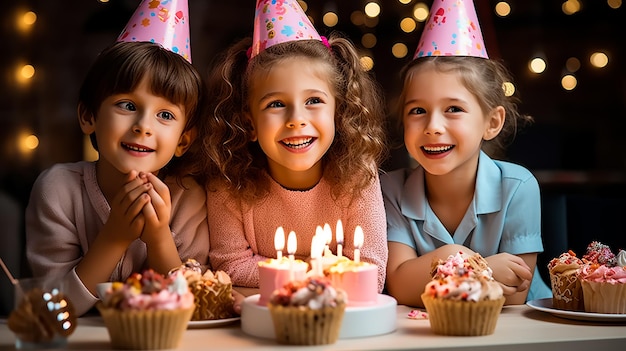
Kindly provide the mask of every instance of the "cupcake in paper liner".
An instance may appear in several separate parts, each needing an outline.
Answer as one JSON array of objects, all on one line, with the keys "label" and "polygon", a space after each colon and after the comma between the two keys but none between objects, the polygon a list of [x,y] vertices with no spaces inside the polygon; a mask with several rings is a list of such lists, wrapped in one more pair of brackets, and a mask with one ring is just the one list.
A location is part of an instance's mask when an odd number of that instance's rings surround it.
[{"label": "cupcake in paper liner", "polygon": [[582,287],[578,276],[578,272],[583,263],[581,259],[577,257],[573,251],[569,250],[568,252],[563,253],[558,257],[551,260],[548,264],[552,293],[553,308],[564,310],[577,311],[584,311],[584,303]]},{"label": "cupcake in paper liner", "polygon": [[494,333],[499,315],[505,300],[502,289],[498,283],[492,278],[492,271],[487,265],[485,260],[479,254],[470,257],[459,253],[450,256],[445,260],[440,260],[435,267],[433,280],[427,284],[421,298],[428,313],[431,329],[434,333],[442,335],[471,336],[489,335]]},{"label": "cupcake in paper liner", "polygon": [[345,297],[343,291],[334,289],[326,278],[320,277],[309,277],[306,281],[290,282],[282,288],[275,291],[270,300],[268,307],[271,314],[277,341],[282,344],[299,345],[317,345],[332,344],[338,339],[345,310]]},{"label": "cupcake in paper liner", "polygon": [[588,260],[579,272],[579,278],[581,282],[584,300],[584,307],[586,312],[610,314],[626,314],[626,251],[620,250],[617,256],[610,257],[608,260],[593,261],[587,259],[596,256],[593,254],[584,256],[582,260]]},{"label": "cupcake in paper liner", "polygon": [[190,290],[194,297],[195,309],[191,319],[192,321],[224,319],[234,317],[235,313],[233,307],[234,302],[232,292],[232,282],[228,274],[222,271],[213,272],[209,269],[203,268],[195,259],[189,259],[181,266],[172,270],[170,275],[180,271],[186,279]]},{"label": "cupcake in paper liner", "polygon": [[130,276],[124,283],[114,282],[97,307],[102,316],[110,336],[112,347],[120,349],[148,350],[153,349],[170,349],[178,347],[195,308],[193,297],[182,274],[177,274],[167,277],[148,269],[141,274],[137,273]]}]

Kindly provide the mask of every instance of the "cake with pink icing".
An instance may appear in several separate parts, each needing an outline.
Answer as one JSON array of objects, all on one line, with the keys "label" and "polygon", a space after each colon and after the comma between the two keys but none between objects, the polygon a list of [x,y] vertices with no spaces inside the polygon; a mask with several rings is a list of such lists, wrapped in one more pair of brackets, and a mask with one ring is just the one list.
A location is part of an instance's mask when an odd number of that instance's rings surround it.
[{"label": "cake with pink icing", "polygon": [[433,280],[427,284],[421,297],[428,313],[431,329],[437,334],[445,335],[470,336],[488,335],[494,332],[499,315],[505,300],[501,286],[492,278],[492,270],[488,267],[487,262],[478,254],[469,257],[460,252],[455,255],[451,255],[445,260],[439,260],[436,264],[433,274]]},{"label": "cake with pink icing", "polygon": [[130,349],[170,349],[178,346],[189,321],[195,309],[194,296],[189,290],[187,281],[181,271],[168,277],[150,270],[146,270],[142,274],[134,273],[124,282],[114,282],[106,292],[97,306],[109,333],[113,348]]},{"label": "cake with pink icing", "polygon": [[377,304],[378,294],[378,270],[376,265],[361,261],[356,262],[345,257],[337,258],[335,263],[327,268],[325,271],[329,278],[335,288],[340,289],[346,292],[348,306],[365,306]]},{"label": "cake with pink icing", "polygon": [[[288,257],[283,257],[280,259],[268,259],[258,263],[259,279],[259,297],[258,304],[262,306],[266,306],[275,290],[280,289],[291,280],[305,280],[308,267],[308,263],[301,260],[294,260],[293,266]],[[291,269],[294,273],[290,272]]]},{"label": "cake with pink icing", "polygon": [[613,314],[626,314],[626,251],[620,250],[616,256],[607,245],[594,241],[588,246],[587,251],[583,258],[584,265],[580,269],[578,273],[583,291],[584,307],[586,312]]}]

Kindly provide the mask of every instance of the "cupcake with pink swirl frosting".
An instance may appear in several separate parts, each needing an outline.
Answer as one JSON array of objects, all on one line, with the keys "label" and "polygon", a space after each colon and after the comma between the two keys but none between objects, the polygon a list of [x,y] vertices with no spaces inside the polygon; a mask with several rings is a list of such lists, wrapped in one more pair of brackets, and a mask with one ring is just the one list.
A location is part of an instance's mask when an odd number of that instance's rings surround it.
[{"label": "cupcake with pink swirl frosting", "polygon": [[488,267],[487,263],[479,254],[468,256],[460,252],[455,255],[451,255],[445,260],[439,260],[433,272],[433,280],[426,285],[425,290],[421,297],[429,316],[429,322],[434,333],[444,335],[469,336],[489,335],[494,332],[499,315],[505,300],[501,286],[492,278],[492,270]]},{"label": "cupcake with pink swirl frosting", "polygon": [[597,242],[593,242],[589,245],[586,255],[582,257],[585,263],[580,269],[578,275],[581,282],[583,293],[585,311],[589,312],[611,314],[626,314],[626,251],[620,250],[618,255],[614,255],[606,245]]},{"label": "cupcake with pink swirl frosting", "polygon": [[195,308],[194,297],[189,290],[187,281],[181,272],[166,277],[149,269],[140,274],[135,272],[124,282],[114,282],[97,305],[109,333],[112,346],[116,348],[127,349],[167,349],[176,348],[180,342]]}]

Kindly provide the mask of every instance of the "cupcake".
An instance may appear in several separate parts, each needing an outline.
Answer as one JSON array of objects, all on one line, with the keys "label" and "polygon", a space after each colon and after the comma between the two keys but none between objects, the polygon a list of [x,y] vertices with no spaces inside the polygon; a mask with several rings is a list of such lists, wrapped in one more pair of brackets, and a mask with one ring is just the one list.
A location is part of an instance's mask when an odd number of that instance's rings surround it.
[{"label": "cupcake", "polygon": [[320,277],[310,277],[303,281],[290,282],[273,293],[268,306],[274,326],[277,341],[282,344],[301,345],[315,345],[332,344],[338,339],[345,309],[345,297],[343,291],[334,289],[326,278]]},{"label": "cupcake", "polygon": [[576,255],[573,251],[569,251],[561,254],[558,258],[553,258],[548,264],[552,293],[553,308],[564,310],[577,311],[584,311],[584,302],[581,284],[578,278],[578,272],[583,263]]},{"label": "cupcake", "polygon": [[592,242],[587,249],[587,253],[583,258],[584,263],[579,272],[579,277],[583,291],[584,305],[585,312],[612,314],[626,314],[626,251],[620,250],[616,257],[606,245],[596,242]]},{"label": "cupcake", "polygon": [[167,277],[148,269],[141,274],[137,273],[132,275],[124,282],[114,282],[101,301],[97,306],[103,318],[111,339],[111,343],[114,348],[129,349],[169,349],[178,347],[188,323],[195,308],[193,295],[189,290],[187,282],[181,272]]},{"label": "cupcake", "polygon": [[233,309],[232,282],[228,274],[222,271],[213,272],[209,269],[203,269],[199,262],[193,259],[189,259],[181,266],[172,270],[169,275],[176,274],[179,270],[186,279],[190,290],[194,297],[195,309],[191,319],[192,321],[224,319],[233,317],[235,314]]},{"label": "cupcake", "polygon": [[469,258],[460,252],[455,255],[451,255],[445,260],[438,260],[434,273],[433,280],[426,285],[425,290],[421,297],[428,313],[431,329],[438,335],[471,336],[488,335],[494,332],[499,315],[505,300],[501,286],[492,277],[492,272],[483,258],[478,254]]}]

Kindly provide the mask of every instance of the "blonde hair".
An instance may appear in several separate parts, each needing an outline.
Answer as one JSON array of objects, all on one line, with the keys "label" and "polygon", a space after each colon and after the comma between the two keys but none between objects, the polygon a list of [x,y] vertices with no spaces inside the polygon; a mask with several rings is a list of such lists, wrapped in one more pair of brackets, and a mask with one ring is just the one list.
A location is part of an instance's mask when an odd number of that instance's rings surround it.
[{"label": "blonde hair", "polygon": [[492,157],[502,158],[506,149],[514,139],[518,129],[525,126],[533,121],[531,116],[521,114],[518,110],[519,99],[515,96],[506,96],[504,84],[513,81],[509,72],[502,63],[494,60],[475,57],[453,56],[432,56],[415,59],[402,69],[402,81],[404,85],[399,101],[398,116],[402,116],[407,82],[417,71],[428,68],[440,72],[457,74],[462,83],[477,99],[485,115],[500,105],[505,108],[505,123],[497,137],[483,142],[482,149]]},{"label": "blonde hair", "polygon": [[324,177],[331,183],[333,195],[336,199],[350,193],[355,198],[376,179],[379,164],[386,153],[382,94],[375,80],[361,67],[359,57],[352,43],[344,37],[333,34],[328,38],[328,47],[320,40],[302,40],[283,43],[268,47],[249,61],[247,51],[251,44],[250,38],[244,39],[232,46],[214,69],[208,81],[210,101],[208,130],[203,145],[207,158],[211,161],[205,164],[207,185],[216,180],[225,183],[234,197],[250,201],[261,199],[269,193],[269,183],[261,181],[267,168],[267,159],[257,142],[251,142],[252,127],[246,115],[249,110],[248,94],[252,79],[260,72],[266,72],[279,62],[291,58],[307,58],[319,64],[323,71],[328,73],[327,77],[335,95],[336,103],[335,119],[336,133],[331,147],[323,157]]}]

